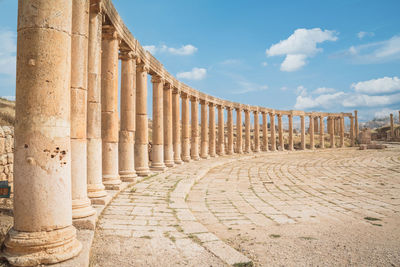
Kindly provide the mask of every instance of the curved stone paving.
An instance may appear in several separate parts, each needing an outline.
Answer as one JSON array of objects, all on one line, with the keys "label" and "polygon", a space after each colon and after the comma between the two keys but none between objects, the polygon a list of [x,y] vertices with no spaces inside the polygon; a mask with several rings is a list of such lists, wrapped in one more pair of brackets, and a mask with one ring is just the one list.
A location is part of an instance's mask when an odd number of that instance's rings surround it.
[{"label": "curved stone paving", "polygon": [[400,147],[393,146],[386,150],[364,151],[349,149],[265,153],[246,157],[232,156],[194,162],[177,167],[143,181],[121,193],[105,211],[100,219],[92,252],[92,266],[206,266],[221,266],[252,261],[257,265],[283,265],[287,266],[306,265],[400,265],[399,229],[400,193]]}]

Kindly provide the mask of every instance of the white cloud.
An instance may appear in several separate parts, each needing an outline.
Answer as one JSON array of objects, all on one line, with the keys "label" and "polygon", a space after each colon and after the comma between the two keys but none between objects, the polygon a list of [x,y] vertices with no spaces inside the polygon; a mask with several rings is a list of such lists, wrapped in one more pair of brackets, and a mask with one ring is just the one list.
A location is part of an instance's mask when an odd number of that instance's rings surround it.
[{"label": "white cloud", "polygon": [[394,116],[397,112],[398,114],[398,110],[391,109],[385,108],[381,110],[375,112],[374,117],[380,119],[386,118],[390,116],[390,114],[394,114]]},{"label": "white cloud", "polygon": [[0,30],[0,74],[10,75],[14,76],[15,75],[16,67],[16,55],[15,57],[16,49],[16,33],[11,31],[5,30]]},{"label": "white cloud", "polygon": [[342,105],[344,107],[375,107],[386,106],[398,103],[400,103],[400,94],[387,95],[379,96],[371,96],[363,94],[351,94],[343,100]]},{"label": "white cloud", "polygon": [[338,93],[330,94],[325,94],[318,96],[314,98],[310,96],[303,95],[299,95],[296,99],[295,109],[302,109],[321,108],[326,109],[337,106],[337,103],[342,101],[346,93],[342,92],[336,92]]},{"label": "white cloud", "polygon": [[400,59],[400,36],[393,36],[392,38],[384,41],[376,42],[371,43],[357,46],[352,46],[344,52],[342,52],[343,56],[348,57],[354,62],[359,64],[363,64],[382,63],[390,61],[395,61]]},{"label": "white cloud", "polygon": [[270,48],[266,50],[266,56],[274,56],[285,55],[286,57],[281,66],[281,71],[295,71],[301,69],[306,63],[306,59],[313,56],[317,53],[322,51],[322,48],[317,48],[317,44],[322,43],[326,41],[335,41],[338,39],[335,31],[324,30],[324,31],[319,28],[312,29],[299,29],[295,30],[293,34],[289,38],[271,46]]},{"label": "white cloud", "polygon": [[370,94],[395,93],[394,92],[400,91],[400,79],[397,77],[382,77],[384,78],[374,79],[370,80],[356,83],[353,83],[351,86],[356,92]]},{"label": "white cloud", "polygon": [[268,63],[267,62],[263,62],[260,64],[264,67],[268,66]]},{"label": "white cloud", "polygon": [[296,94],[300,96],[306,96],[307,94],[307,90],[304,86],[300,85],[301,86],[298,86],[296,90]]},{"label": "white cloud", "polygon": [[369,32],[361,31],[357,34],[357,36],[359,39],[363,39],[365,37],[373,37],[375,34],[373,32]]},{"label": "white cloud", "polygon": [[322,87],[320,88],[318,88],[311,93],[314,94],[322,94],[335,93],[336,91],[336,90],[332,88]]},{"label": "white cloud", "polygon": [[178,79],[197,80],[201,80],[205,78],[207,73],[207,70],[203,68],[196,68],[196,67],[191,70],[192,71],[186,72],[181,72],[177,73],[177,77]]},{"label": "white cloud", "polygon": [[190,44],[186,45],[184,45],[179,48],[177,48],[169,47],[165,45],[161,45],[157,46],[153,45],[143,46],[144,49],[148,51],[152,54],[154,55],[158,53],[167,53],[175,55],[191,55],[197,52],[198,48]]}]

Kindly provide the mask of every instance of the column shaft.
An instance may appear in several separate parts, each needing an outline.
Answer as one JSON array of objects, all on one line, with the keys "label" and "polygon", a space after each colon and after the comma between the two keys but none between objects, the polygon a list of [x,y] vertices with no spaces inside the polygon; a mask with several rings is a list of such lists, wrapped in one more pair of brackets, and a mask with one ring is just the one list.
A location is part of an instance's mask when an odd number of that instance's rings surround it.
[{"label": "column shaft", "polygon": [[190,153],[190,115],[189,98],[187,94],[183,93],[182,96],[182,139],[183,143],[182,150],[182,159],[184,162],[188,162],[191,160]]},{"label": "column shaft", "polygon": [[237,153],[241,154],[242,152],[243,154],[242,137],[242,112],[240,108],[237,108],[236,110],[237,114],[237,118],[236,129],[237,134],[236,145]]},{"label": "column shaft", "polygon": [[291,150],[291,152],[294,148],[293,141],[293,115],[289,115],[288,117],[289,125],[289,150]]},{"label": "column shaft", "polygon": [[87,184],[88,196],[91,200],[93,204],[104,204],[104,200],[102,200],[107,194],[104,186],[102,182],[102,151],[101,128],[101,70],[102,22],[102,15],[99,4],[90,6],[89,22],[88,58],[88,88],[87,111]]},{"label": "column shaft", "polygon": [[163,79],[159,76],[153,74],[151,81],[153,85],[153,106],[152,137],[152,156],[151,169],[155,171],[163,171],[167,168],[164,163],[164,138],[163,115],[163,91],[164,83]]},{"label": "column shaft", "polygon": [[175,164],[182,164],[181,155],[181,130],[180,109],[180,94],[177,90],[173,90],[172,98],[173,102],[172,106],[173,110],[173,138],[174,156],[174,160]]},{"label": "column shaft", "polygon": [[133,182],[136,175],[134,159],[135,127],[135,114],[136,82],[136,60],[131,52],[127,51],[121,51],[120,57],[121,59],[121,95],[120,99],[121,103],[120,108],[121,114],[119,140],[119,174],[123,182]]},{"label": "column shaft", "polygon": [[136,121],[135,144],[135,167],[136,173],[140,176],[148,176],[150,173],[149,167],[148,140],[148,128],[147,105],[147,79],[149,68],[144,62],[140,62],[137,66],[136,71]]},{"label": "column shaft", "polygon": [[306,140],[305,136],[306,138],[305,125],[305,119],[304,115],[302,115],[300,116],[301,124],[301,149],[304,150],[306,149]]},{"label": "column shaft", "polygon": [[278,114],[278,126],[279,142],[279,149],[280,151],[284,151],[285,150],[284,145],[283,130],[282,119],[282,115],[280,114]]},{"label": "column shaft", "polygon": [[259,132],[259,115],[258,111],[254,111],[254,144],[254,152],[259,152],[260,150],[260,144],[259,139],[260,141]]},{"label": "column shaft", "polygon": [[50,0],[35,1],[31,0],[20,0],[18,11],[18,35],[16,97],[16,119],[15,132],[14,177],[14,224],[8,234],[4,244],[3,254],[11,264],[21,266],[58,263],[78,255],[82,246],[76,238],[76,230],[72,225],[71,172],[71,123],[70,119],[71,79],[71,29],[73,1],[65,0],[56,1]]},{"label": "column shaft", "polygon": [[216,132],[215,113],[215,104],[213,103],[209,103],[209,153],[211,157],[215,157],[216,155]]},{"label": "column shaft", "polygon": [[[356,110],[354,111],[355,123],[355,140],[358,140],[359,136],[359,131],[358,116],[358,111]],[[340,125],[340,122],[339,123]]]},{"label": "column shaft", "polygon": [[318,134],[319,130],[318,119],[318,117],[314,117],[314,133],[317,134]]},{"label": "column shaft", "polygon": [[245,110],[245,146],[245,153],[250,153],[251,151],[251,125],[250,116],[250,112],[249,110]]},{"label": "column shaft", "polygon": [[271,139],[271,151],[276,151],[276,144],[275,127],[275,114],[271,113],[269,113],[270,117],[270,123]]},{"label": "column shaft", "polygon": [[319,126],[320,130],[320,148],[323,149],[325,148],[325,143],[324,130],[325,132],[324,125],[324,117],[322,116],[320,116],[320,128]]},{"label": "column shaft", "polygon": [[353,147],[355,145],[354,134],[354,117],[352,116],[350,116],[350,134],[351,146]]},{"label": "column shaft", "polygon": [[340,125],[341,123],[340,132],[340,147],[342,147],[342,149],[345,145],[344,140],[344,118],[342,115],[340,118]]},{"label": "column shaft", "polygon": [[328,122],[330,126],[329,129],[330,127],[329,135],[330,133],[330,146],[331,148],[335,148],[335,143],[334,126],[334,119],[333,117],[329,117],[328,120]]},{"label": "column shaft", "polygon": [[[390,136],[393,140],[394,136],[394,121],[393,114],[390,114]],[[356,133],[357,131],[357,125],[356,127]],[[357,119],[356,122],[357,124]]]},{"label": "column shaft", "polygon": [[223,106],[219,105],[217,106],[218,110],[218,155],[222,156],[223,155],[225,154],[224,141],[225,136],[224,133],[224,110]]},{"label": "column shaft", "polygon": [[201,158],[207,159],[209,157],[208,152],[209,152],[208,141],[209,134],[208,131],[208,121],[207,116],[208,102],[204,100],[201,100],[201,147]]},{"label": "column shaft", "polygon": [[102,164],[103,182],[107,189],[117,189],[121,182],[119,175],[118,164],[118,137],[119,133],[118,98],[118,59],[119,41],[117,32],[110,26],[103,26],[102,55],[102,75],[101,86],[102,90],[101,94],[102,112]]},{"label": "column shaft", "polygon": [[227,110],[227,120],[228,142],[226,151],[228,155],[232,155],[234,153],[233,138],[233,111],[232,107],[228,107]]},{"label": "column shaft", "polygon": [[198,138],[199,140],[198,125],[198,111],[199,101],[197,97],[192,97],[191,100],[191,147],[190,151],[191,155],[191,158],[196,161],[200,159],[199,154],[199,145]]},{"label": "column shaft", "polygon": [[263,120],[262,128],[263,138],[262,151],[267,151],[269,150],[268,145],[268,124],[267,113],[263,112],[262,115],[262,122]]},{"label": "column shaft", "polygon": [[168,167],[174,167],[174,159],[173,138],[173,119],[172,112],[173,114],[172,108],[173,110],[172,103],[172,84],[165,84],[163,94],[163,117],[164,139],[164,164]]},{"label": "column shaft", "polygon": [[314,116],[310,115],[309,117],[309,121],[310,125],[309,124],[310,132],[310,148],[312,151],[315,147],[314,142],[314,131],[311,129],[314,129]]}]

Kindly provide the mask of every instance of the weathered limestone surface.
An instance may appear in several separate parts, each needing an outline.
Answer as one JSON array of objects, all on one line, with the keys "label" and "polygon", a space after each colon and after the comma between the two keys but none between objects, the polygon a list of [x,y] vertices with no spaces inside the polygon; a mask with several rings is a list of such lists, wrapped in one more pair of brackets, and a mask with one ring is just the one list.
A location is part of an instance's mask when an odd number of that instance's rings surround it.
[{"label": "weathered limestone surface", "polygon": [[172,100],[173,116],[173,140],[174,156],[174,160],[175,164],[182,164],[181,153],[182,149],[181,148],[181,126],[180,105],[180,96],[178,91],[177,90],[173,90]]},{"label": "weathered limestone surface", "polygon": [[276,140],[275,131],[276,133],[275,124],[275,114],[273,113],[269,113],[270,117],[270,123],[271,139],[271,151],[276,151]]},{"label": "weathered limestone surface", "polygon": [[234,152],[234,144],[233,142],[234,138],[234,134],[233,115],[233,108],[231,107],[227,107],[227,128],[228,142],[226,152],[228,155],[232,155]]},{"label": "weathered limestone surface", "polygon": [[209,154],[211,157],[215,157],[216,155],[216,133],[215,114],[215,106],[213,103],[209,103]]},{"label": "weathered limestone surface", "polygon": [[254,116],[254,152],[259,152],[260,150],[260,144],[259,139],[260,141],[259,130],[259,115],[258,111],[255,111],[253,112]]},{"label": "weathered limestone surface", "polygon": [[163,98],[163,116],[164,138],[164,162],[167,167],[173,167],[175,164],[174,160],[173,137],[173,118],[172,114],[173,110],[172,105],[172,85],[167,83],[164,85]]},{"label": "weathered limestone surface", "polygon": [[243,132],[242,123],[242,109],[240,108],[236,108],[237,117],[236,128],[236,153],[240,154],[243,153],[242,136],[242,130]]},{"label": "weathered limestone surface", "polygon": [[218,112],[218,155],[222,156],[223,155],[225,154],[225,148],[224,143],[225,139],[224,130],[225,132],[224,121],[224,110],[223,106],[219,105],[217,106]]},{"label": "weathered limestone surface", "polygon": [[193,97],[189,100],[191,100],[191,144],[190,151],[191,159],[196,161],[200,159],[199,154],[199,143],[198,118],[198,112],[199,100],[197,97]]},{"label": "weathered limestone surface", "polygon": [[209,157],[208,153],[209,151],[208,142],[209,137],[208,126],[207,114],[208,104],[205,100],[201,100],[203,101],[200,101],[201,107],[201,150],[200,154],[201,158],[205,159]]},{"label": "weathered limestone surface", "polygon": [[262,127],[262,131],[263,135],[262,140],[263,140],[262,145],[262,151],[267,151],[269,150],[268,133],[268,120],[267,118],[268,114],[264,112],[262,114],[262,122],[263,120]]},{"label": "weathered limestone surface", "polygon": [[187,94],[182,94],[182,159],[184,162],[188,162],[191,160],[190,153],[190,113],[189,102],[189,98]]},{"label": "weathered limestone surface", "polygon": [[[11,194],[13,194],[14,167],[14,126],[0,126],[0,181],[8,181],[9,186],[11,186]],[[8,199],[0,199],[0,204],[9,202]]]}]

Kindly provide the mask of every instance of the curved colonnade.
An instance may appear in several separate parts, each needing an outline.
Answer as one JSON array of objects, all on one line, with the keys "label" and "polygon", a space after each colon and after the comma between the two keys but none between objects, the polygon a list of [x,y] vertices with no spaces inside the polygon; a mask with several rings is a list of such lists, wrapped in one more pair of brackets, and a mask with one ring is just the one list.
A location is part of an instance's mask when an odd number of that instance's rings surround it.
[{"label": "curved colonnade", "polygon": [[[296,111],[285,111],[231,102],[202,93],[180,82],[164,69],[163,65],[140,45],[124,24],[110,0],[19,0],[16,96],[14,226],[9,232],[5,243],[4,254],[12,264],[22,266],[60,262],[75,256],[80,252],[82,246],[76,238],[75,225],[81,228],[95,228],[91,222],[96,213],[90,204],[102,204],[107,196],[105,189],[118,191],[122,182],[133,182],[136,176],[146,176],[155,171],[161,171],[183,162],[227,154],[283,150],[284,145],[282,117],[289,116],[289,135],[288,150],[294,150],[293,131],[293,116],[299,116],[301,121],[301,149],[306,149],[305,117],[309,117],[309,149],[315,149],[314,132],[319,132],[320,146],[324,149],[324,118],[327,117],[331,148],[335,147],[335,137],[339,135],[339,145],[343,148],[345,135],[344,118],[350,118],[350,137],[352,146],[358,133],[357,113],[323,113]],[[149,158],[147,90],[148,74],[152,77],[153,100],[152,111],[153,116],[151,154]],[[120,117],[118,110],[119,59],[121,63],[121,90]],[[254,118],[254,145],[251,136],[251,114]],[[233,110],[236,114],[236,138],[234,131]],[[274,133],[276,117],[278,122],[278,133]],[[227,128],[225,132],[225,109],[227,113]],[[244,116],[244,136],[242,126],[243,112]],[[199,121],[199,105],[202,118]],[[268,130],[268,115],[270,119],[270,126]]]}]

